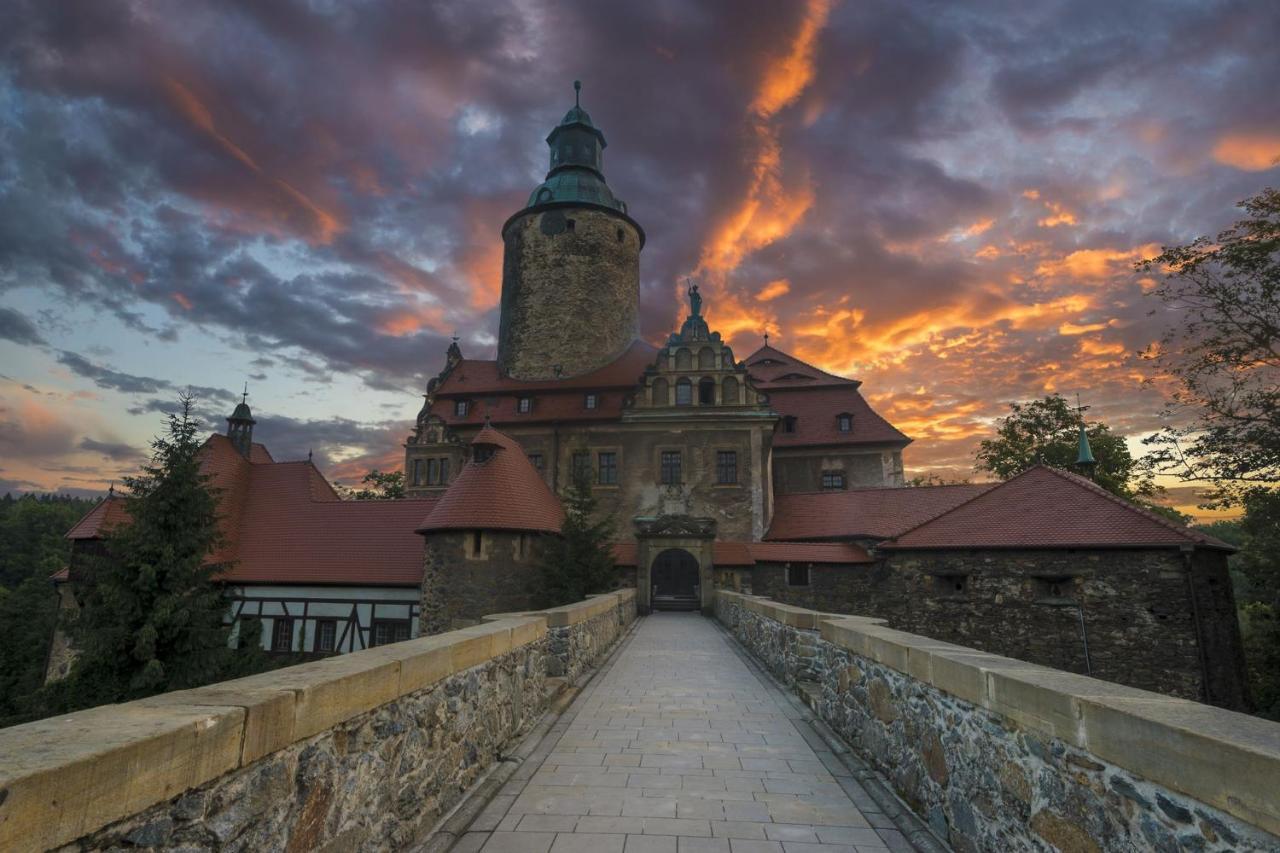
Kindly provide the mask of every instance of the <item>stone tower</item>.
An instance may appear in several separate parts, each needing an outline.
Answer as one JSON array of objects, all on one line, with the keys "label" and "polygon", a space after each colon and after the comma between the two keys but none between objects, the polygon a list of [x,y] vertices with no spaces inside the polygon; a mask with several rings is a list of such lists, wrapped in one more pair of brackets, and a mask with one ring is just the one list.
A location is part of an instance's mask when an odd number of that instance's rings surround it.
[{"label": "stone tower", "polygon": [[575,105],[546,139],[550,149],[550,169],[544,182],[533,191],[526,206],[509,218],[503,227],[504,259],[497,365],[504,375],[520,379],[551,379],[585,374],[614,360],[639,336],[639,254],[645,238],[642,228],[627,215],[627,207],[607,186],[602,170],[602,154],[607,141],[575,99]]},{"label": "stone tower", "polygon": [[246,459],[250,458],[253,441],[253,427],[256,423],[252,416],[250,408],[247,404],[247,387],[240,403],[236,406],[231,416],[227,418],[227,436],[237,451]]}]

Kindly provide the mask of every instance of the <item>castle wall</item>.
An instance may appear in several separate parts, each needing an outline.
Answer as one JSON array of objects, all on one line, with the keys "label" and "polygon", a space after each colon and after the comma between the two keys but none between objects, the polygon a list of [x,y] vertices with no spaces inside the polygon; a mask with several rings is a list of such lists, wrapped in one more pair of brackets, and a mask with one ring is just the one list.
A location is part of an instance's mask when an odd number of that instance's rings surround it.
[{"label": "castle wall", "polygon": [[1224,558],[1202,552],[1193,563],[1197,601],[1191,602],[1185,557],[1176,550],[1136,550],[894,552],[874,566],[812,566],[807,587],[789,586],[783,566],[756,566],[751,592],[793,605],[886,619],[891,627],[1134,687],[1235,708],[1244,707],[1244,667]]},{"label": "castle wall", "polygon": [[534,610],[540,603],[538,589],[538,551],[540,534],[480,530],[480,551],[475,550],[475,531],[437,531],[425,536],[421,615],[421,634],[435,634],[477,623],[485,614]]},{"label": "castle wall", "polygon": [[583,374],[613,361],[639,334],[639,274],[640,232],[627,217],[602,209],[569,206],[535,210],[511,219],[504,230],[504,257],[498,353],[499,368],[503,374],[522,379],[553,379],[557,364],[564,378]]}]

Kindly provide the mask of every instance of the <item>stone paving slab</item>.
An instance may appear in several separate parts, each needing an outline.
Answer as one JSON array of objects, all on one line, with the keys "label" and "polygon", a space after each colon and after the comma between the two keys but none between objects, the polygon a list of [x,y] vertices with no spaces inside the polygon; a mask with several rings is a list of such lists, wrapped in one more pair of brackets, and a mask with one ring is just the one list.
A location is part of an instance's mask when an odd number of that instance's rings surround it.
[{"label": "stone paving slab", "polygon": [[643,618],[613,662],[591,682],[522,767],[452,849],[469,853],[611,851],[630,853],[876,853],[913,849],[867,794],[821,744],[811,745],[793,707],[772,684],[760,680],[729,647],[730,639],[699,614],[661,613]]}]

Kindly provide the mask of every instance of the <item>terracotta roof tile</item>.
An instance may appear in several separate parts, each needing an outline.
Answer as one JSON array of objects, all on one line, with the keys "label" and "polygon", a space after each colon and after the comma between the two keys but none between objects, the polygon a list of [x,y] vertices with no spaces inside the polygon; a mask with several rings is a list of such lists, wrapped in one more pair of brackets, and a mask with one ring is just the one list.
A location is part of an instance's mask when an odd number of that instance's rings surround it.
[{"label": "terracotta roof tile", "polygon": [[754,385],[761,390],[771,390],[778,388],[837,386],[857,388],[861,383],[857,380],[835,375],[820,369],[774,347],[766,345],[761,347],[746,358],[745,362]]},{"label": "terracotta roof tile", "polygon": [[899,534],[943,513],[968,500],[993,488],[995,484],[968,484],[962,485],[893,488],[873,488],[776,495],[773,518],[765,540],[814,540],[848,538],[886,539]]},{"label": "terracotta roof tile", "polygon": [[[772,408],[785,417],[795,417],[795,432],[786,432],[784,421],[780,421],[774,432],[773,446],[777,448],[863,444],[895,444],[904,446],[912,441],[875,412],[856,389],[847,387],[804,388],[789,390],[772,390],[768,392]],[[852,428],[847,432],[839,431],[837,417],[841,414],[850,414]]]},{"label": "terracotta roof tile", "polygon": [[1046,466],[1035,466],[934,518],[898,535],[893,542],[883,544],[888,548],[1046,548],[1171,547],[1197,545],[1226,549],[1230,547],[1214,538],[1182,526],[1115,496],[1083,477]]},{"label": "terracotta roof tile", "polygon": [[560,502],[547,486],[518,443],[487,424],[472,441],[472,447],[491,447],[492,454],[484,462],[468,461],[418,527],[419,532],[455,529],[497,529],[539,532],[559,532],[564,517]]},{"label": "terracotta roof tile", "polygon": [[101,539],[107,529],[122,522],[128,522],[129,516],[122,496],[114,495],[103,499],[91,509],[65,534],[64,538],[74,540]]}]

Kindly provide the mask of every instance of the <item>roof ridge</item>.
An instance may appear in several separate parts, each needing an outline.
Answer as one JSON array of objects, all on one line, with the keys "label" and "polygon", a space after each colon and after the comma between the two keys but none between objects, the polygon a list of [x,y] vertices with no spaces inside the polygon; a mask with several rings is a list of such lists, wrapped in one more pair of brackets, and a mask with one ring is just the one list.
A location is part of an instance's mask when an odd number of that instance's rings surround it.
[{"label": "roof ridge", "polygon": [[1089,479],[1057,467],[1041,463],[1037,463],[1019,474],[1018,478],[1037,468],[1042,468],[1059,477],[1078,486],[1087,488],[1132,512],[1157,523],[1194,542],[1205,544],[1225,544],[1214,538],[1188,528],[1149,510],[1136,503],[1110,492]]},{"label": "roof ridge", "polygon": [[976,494],[962,501],[954,506],[899,533],[892,537],[887,541],[894,542],[914,531],[966,506],[1020,477],[1025,471],[1013,478],[995,484],[990,488],[984,489]]}]

